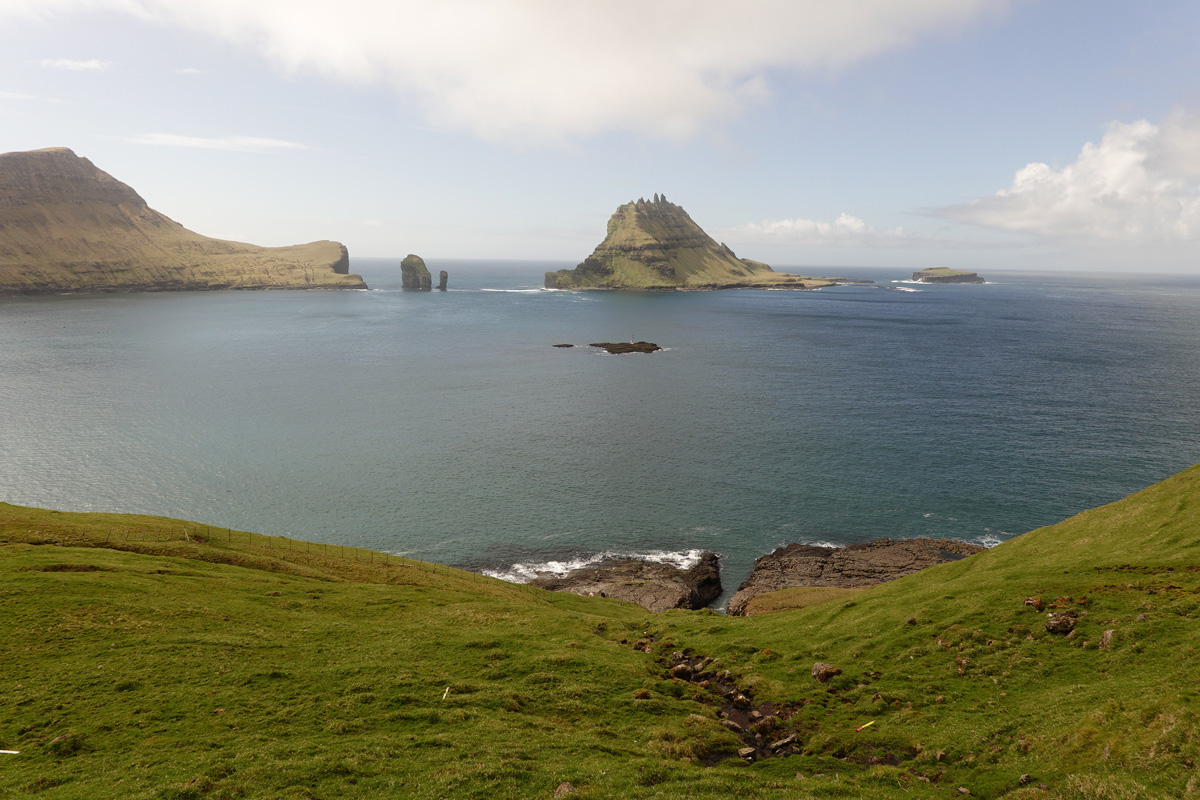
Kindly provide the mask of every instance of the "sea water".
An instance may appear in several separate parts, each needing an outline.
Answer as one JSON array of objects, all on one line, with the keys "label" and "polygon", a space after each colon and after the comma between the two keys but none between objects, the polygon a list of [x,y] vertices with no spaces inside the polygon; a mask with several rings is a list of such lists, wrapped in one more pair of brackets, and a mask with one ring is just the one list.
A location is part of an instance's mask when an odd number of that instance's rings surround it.
[{"label": "sea water", "polygon": [[[633,554],[686,564],[704,550],[720,552],[727,591],[747,576],[755,558],[787,542],[846,544],[880,538],[947,537],[988,545],[1128,494],[1200,460],[1200,279],[990,272],[985,285],[912,285],[907,270],[837,269],[878,283],[810,292],[750,290],[685,293],[554,292],[540,289],[543,273],[570,263],[429,261],[430,269],[450,272],[450,292],[401,292],[399,259],[355,259],[371,290],[348,292],[196,292],[0,299],[0,501],[68,510],[150,513],[301,539],[366,547],[525,579],[540,568],[561,571],[608,554]],[[630,339],[654,341],[666,349],[653,354],[611,356],[585,345]]]}]

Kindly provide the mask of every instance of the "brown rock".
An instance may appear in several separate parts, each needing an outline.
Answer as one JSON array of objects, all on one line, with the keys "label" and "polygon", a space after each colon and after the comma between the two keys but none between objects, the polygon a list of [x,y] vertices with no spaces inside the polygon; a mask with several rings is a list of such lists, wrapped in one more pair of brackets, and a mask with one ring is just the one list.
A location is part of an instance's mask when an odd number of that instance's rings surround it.
[{"label": "brown rock", "polygon": [[982,547],[952,540],[919,538],[904,540],[879,539],[872,542],[837,548],[790,544],[758,559],[751,574],[730,601],[727,612],[732,615],[742,615],[751,599],[761,593],[808,586],[824,586],[848,588],[871,586],[911,574],[937,564],[961,559],[982,551]]},{"label": "brown rock", "polygon": [[838,675],[842,674],[843,670],[839,667],[817,661],[812,668],[811,674],[814,679],[821,683],[826,683],[834,677]]},{"label": "brown rock", "polygon": [[686,664],[678,664],[671,669],[670,673],[673,678],[675,678],[686,681],[690,681],[693,676],[692,668]]},{"label": "brown rock", "polygon": [[738,757],[747,760],[752,760],[757,751],[754,747],[744,747],[737,750]]},{"label": "brown rock", "polygon": [[686,570],[667,564],[642,561],[637,559],[615,559],[574,571],[563,577],[545,577],[529,581],[531,585],[554,591],[566,591],[586,596],[590,593],[601,594],[608,598],[633,602],[654,613],[673,608],[697,609],[705,607],[721,594],[718,556],[712,553],[704,553],[696,565]]},{"label": "brown rock", "polygon": [[1100,643],[1099,645],[1100,649],[1110,649],[1115,634],[1115,630],[1110,629],[1104,631],[1101,637]]},{"label": "brown rock", "polygon": [[1044,602],[1040,596],[1034,596],[1025,598],[1024,605],[1034,608],[1036,611],[1040,612],[1045,609]]},{"label": "brown rock", "polygon": [[554,794],[554,798],[560,798],[577,792],[576,788],[570,783],[564,781],[559,785]]},{"label": "brown rock", "polygon": [[1065,635],[1073,631],[1077,621],[1074,616],[1067,614],[1057,614],[1051,613],[1044,627],[1049,633]]}]

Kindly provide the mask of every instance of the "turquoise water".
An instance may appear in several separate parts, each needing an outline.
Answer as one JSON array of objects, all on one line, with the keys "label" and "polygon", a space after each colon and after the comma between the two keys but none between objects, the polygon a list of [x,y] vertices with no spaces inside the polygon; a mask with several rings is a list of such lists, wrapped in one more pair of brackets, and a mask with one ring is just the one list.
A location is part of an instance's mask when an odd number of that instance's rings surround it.
[{"label": "turquoise water", "polygon": [[[942,536],[990,544],[1135,491],[1200,460],[1200,279],[990,274],[983,286],[911,286],[905,270],[840,270],[893,288],[839,287],[818,292],[578,293],[537,291],[543,271],[570,264],[435,261],[428,266],[450,271],[450,293],[399,292],[399,260],[359,259],[352,265],[374,289],[367,292],[221,292],[2,299],[0,307],[0,500],[61,509],[153,513],[304,539],[371,547],[444,563],[511,571],[513,565],[575,560],[606,552],[682,554],[702,548],[721,552],[727,589],[742,581],[756,557],[787,541],[849,543],[881,537]],[[665,352],[620,357],[550,345],[634,338],[658,342]]]}]

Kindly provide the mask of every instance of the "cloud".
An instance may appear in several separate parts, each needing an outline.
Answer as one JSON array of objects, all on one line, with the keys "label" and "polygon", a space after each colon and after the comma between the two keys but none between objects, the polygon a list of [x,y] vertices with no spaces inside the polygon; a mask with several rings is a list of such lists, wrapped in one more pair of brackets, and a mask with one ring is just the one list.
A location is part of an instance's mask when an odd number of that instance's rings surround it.
[{"label": "cloud", "polygon": [[1200,116],[1178,108],[1157,125],[1146,121],[1109,123],[1099,143],[1086,142],[1075,161],[1059,170],[1038,161],[1017,170],[1011,186],[987,197],[937,211],[942,216],[965,222],[1056,239],[1136,243],[1197,241],[1200,237]]},{"label": "cloud", "polygon": [[799,218],[749,223],[729,229],[723,233],[729,239],[741,242],[785,244],[790,245],[853,246],[893,246],[912,243],[901,228],[880,229],[869,226],[861,219],[843,212],[835,221],[827,222]]},{"label": "cloud", "polygon": [[127,142],[158,146],[182,147],[258,153],[291,150],[303,150],[312,149],[310,146],[290,141],[274,139],[243,136],[230,136],[211,138],[159,133],[149,133],[126,138]]},{"label": "cloud", "polygon": [[662,139],[683,139],[736,119],[743,110],[770,98],[772,81],[782,73],[844,67],[1001,12],[1015,0],[858,0],[851,4],[821,0],[585,0],[340,0],[45,0],[0,0],[0,13],[59,21],[66,12],[105,9],[207,34],[257,52],[285,72],[313,74],[354,85],[387,85],[416,107],[430,124],[466,131],[483,138],[516,142],[558,142],[620,130]]},{"label": "cloud", "polygon": [[39,62],[42,67],[46,68],[86,72],[103,72],[110,68],[112,62],[96,60],[77,60],[61,58],[43,59]]},{"label": "cloud", "polygon": [[198,68],[190,67],[186,67],[184,68],[179,68],[175,70],[176,74],[195,76],[204,74],[204,71]]},{"label": "cloud", "polygon": [[37,96],[25,94],[5,91],[0,91],[0,100],[14,100],[21,101],[36,100]]}]

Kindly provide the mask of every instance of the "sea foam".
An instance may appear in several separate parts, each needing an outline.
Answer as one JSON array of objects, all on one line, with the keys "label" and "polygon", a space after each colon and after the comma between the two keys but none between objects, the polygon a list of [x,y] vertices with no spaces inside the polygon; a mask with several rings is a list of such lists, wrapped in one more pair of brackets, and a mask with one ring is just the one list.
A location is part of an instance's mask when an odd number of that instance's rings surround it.
[{"label": "sea foam", "polygon": [[700,549],[692,549],[687,551],[655,551],[643,552],[603,551],[595,554],[563,560],[552,560],[536,563],[516,563],[506,567],[489,568],[480,570],[482,574],[515,583],[527,583],[538,578],[555,577],[563,577],[574,571],[599,565],[608,561],[631,559],[653,563],[668,564],[682,570],[689,569],[699,563],[704,551]]}]

